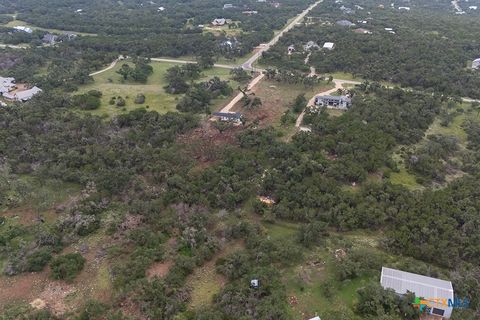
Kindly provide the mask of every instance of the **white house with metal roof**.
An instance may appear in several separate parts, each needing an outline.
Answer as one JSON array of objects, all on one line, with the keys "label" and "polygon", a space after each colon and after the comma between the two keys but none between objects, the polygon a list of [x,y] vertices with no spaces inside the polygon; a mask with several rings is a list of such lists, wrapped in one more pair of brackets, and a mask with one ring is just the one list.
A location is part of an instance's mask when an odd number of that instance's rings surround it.
[{"label": "white house with metal roof", "polygon": [[453,308],[449,303],[449,301],[454,301],[454,294],[453,287],[451,282],[412,273],[384,267],[382,267],[382,270],[380,283],[384,289],[392,289],[398,294],[403,295],[410,291],[417,297],[429,302],[427,311],[432,315],[446,319],[450,318]]}]

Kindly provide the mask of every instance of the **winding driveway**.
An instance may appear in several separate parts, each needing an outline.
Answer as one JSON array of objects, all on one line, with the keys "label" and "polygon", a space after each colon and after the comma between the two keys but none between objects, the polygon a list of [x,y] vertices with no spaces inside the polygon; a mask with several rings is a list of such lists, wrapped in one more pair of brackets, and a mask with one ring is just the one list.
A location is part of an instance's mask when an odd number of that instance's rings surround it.
[{"label": "winding driveway", "polygon": [[[335,87],[326,91],[321,92],[314,95],[309,101],[307,105],[307,107],[313,106],[315,103],[315,97],[319,95],[327,95],[331,94],[335,92],[339,89],[343,89],[344,88],[343,84],[352,84],[354,85],[361,84],[361,82],[355,81],[334,79],[333,82],[335,83]],[[303,127],[301,126],[306,111],[306,107],[296,120],[295,127],[299,128],[302,130]]]}]

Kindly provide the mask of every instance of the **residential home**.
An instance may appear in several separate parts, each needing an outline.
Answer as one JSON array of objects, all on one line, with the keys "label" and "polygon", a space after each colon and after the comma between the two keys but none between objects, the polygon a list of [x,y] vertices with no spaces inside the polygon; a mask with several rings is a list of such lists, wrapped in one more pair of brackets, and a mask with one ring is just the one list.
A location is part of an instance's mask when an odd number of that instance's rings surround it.
[{"label": "residential home", "polygon": [[350,21],[346,20],[340,20],[336,22],[337,25],[345,27],[351,27],[356,25]]},{"label": "residential home", "polygon": [[28,33],[33,33],[33,30],[31,28],[24,26],[17,26],[12,29],[15,29],[16,31],[20,31]]},{"label": "residential home", "polygon": [[43,91],[38,87],[34,86],[33,88],[26,90],[13,93],[11,92],[4,94],[3,97],[10,100],[24,102],[30,100],[35,95]]},{"label": "residential home", "polygon": [[349,97],[345,96],[332,96],[329,95],[325,96],[319,96],[315,97],[315,105],[328,108],[346,110],[350,108],[351,106],[351,100]]},{"label": "residential home", "polygon": [[409,11],[412,9],[409,7],[400,7],[397,9],[405,11]]},{"label": "residential home", "polygon": [[453,309],[454,295],[453,287],[450,281],[443,280],[412,273],[389,268],[382,267],[381,277],[380,281],[381,285],[384,289],[391,289],[400,295],[404,295],[410,292],[415,294],[416,300],[413,304],[428,315],[440,320],[450,318]]},{"label": "residential home", "polygon": [[477,10],[478,8],[478,6],[469,6],[469,9],[472,10]]},{"label": "residential home", "polygon": [[370,30],[362,28],[359,28],[352,31],[358,34],[372,34],[372,32]]},{"label": "residential home", "polygon": [[320,46],[318,44],[313,41],[309,41],[305,46],[304,44],[304,51],[308,51],[321,49],[320,48]]},{"label": "residential home", "polygon": [[4,96],[3,95],[15,89],[15,79],[10,77],[6,78],[2,77],[0,77],[0,95]]},{"label": "residential home", "polygon": [[46,33],[42,39],[42,42],[48,44],[52,45],[56,43],[58,39],[58,36],[50,33]]},{"label": "residential home", "polygon": [[222,26],[226,24],[226,19],[224,18],[217,18],[212,21],[212,25],[215,26]]},{"label": "residential home", "polygon": [[234,8],[233,4],[224,4],[223,9],[226,10],[224,9],[229,9]]},{"label": "residential home", "polygon": [[237,112],[216,112],[212,114],[216,117],[221,121],[226,122],[231,122],[239,124],[242,120],[242,114]]},{"label": "residential home", "polygon": [[242,13],[250,16],[251,15],[259,14],[258,13],[258,11],[243,11]]}]

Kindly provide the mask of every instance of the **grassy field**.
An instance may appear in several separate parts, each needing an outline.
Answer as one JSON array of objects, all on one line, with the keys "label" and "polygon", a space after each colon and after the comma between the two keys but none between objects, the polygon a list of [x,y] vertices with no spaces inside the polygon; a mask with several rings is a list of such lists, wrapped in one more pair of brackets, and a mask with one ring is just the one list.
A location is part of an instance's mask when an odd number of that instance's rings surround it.
[{"label": "grassy field", "polygon": [[415,175],[409,173],[404,164],[404,161],[400,155],[400,148],[404,147],[410,149],[418,148],[427,141],[427,137],[430,135],[438,135],[453,136],[457,138],[459,142],[460,149],[463,150],[466,148],[467,139],[467,135],[463,127],[465,120],[470,119],[478,121],[480,118],[477,113],[471,110],[471,103],[463,103],[459,106],[465,111],[461,113],[458,113],[450,124],[446,127],[441,125],[441,120],[437,117],[425,133],[424,139],[414,146],[401,146],[397,147],[393,155],[393,159],[396,161],[400,171],[391,173],[390,180],[393,184],[397,184],[402,185],[412,190],[416,190],[423,189],[423,187],[417,183]]},{"label": "grassy field", "polygon": [[40,30],[55,33],[60,33],[70,32],[83,36],[96,36],[96,34],[90,33],[85,33],[68,30],[51,29],[47,28],[43,28],[32,25],[24,21],[15,19],[4,25],[5,27],[9,27],[12,28],[18,26],[25,26],[30,28],[34,30]]},{"label": "grassy field", "polygon": [[[307,319],[316,315],[323,317],[326,313],[342,308],[353,309],[358,297],[357,290],[372,281],[378,281],[375,275],[365,275],[351,280],[339,281],[336,276],[336,262],[332,251],[338,248],[337,239],[346,239],[356,247],[361,248],[369,247],[376,249],[381,236],[362,232],[352,232],[339,235],[333,234],[324,247],[304,249],[305,254],[303,261],[289,268],[281,270],[283,282],[287,291],[292,317],[299,320]],[[282,240],[294,241],[299,228],[299,224],[287,222],[277,222],[275,223],[263,223],[268,235],[273,241]],[[324,287],[328,284],[332,289],[332,296],[326,296]],[[356,320],[361,318],[352,318]]]},{"label": "grassy field", "polygon": [[[167,70],[175,65],[174,63],[156,62],[151,62],[154,72],[145,84],[134,82],[130,80],[124,81],[121,75],[115,72],[120,69],[123,63],[119,63],[112,69],[98,75],[94,76],[94,83],[81,87],[78,93],[82,93],[92,90],[100,90],[103,94],[101,107],[95,111],[87,111],[97,115],[110,117],[117,114],[130,111],[137,108],[144,107],[160,113],[165,113],[171,111],[176,111],[176,105],[183,95],[175,95],[166,93],[164,88],[167,84],[163,77]],[[205,81],[216,75],[223,80],[229,80],[229,69],[215,68],[204,70],[200,81]],[[109,104],[110,98],[120,96],[126,100],[126,107],[119,107]],[[215,99],[212,103],[212,110],[216,109],[226,103],[230,97]],[[145,95],[146,99],[145,104],[135,104],[134,101],[136,96],[141,93]],[[230,84],[235,90],[238,86],[238,83],[230,80]]]}]

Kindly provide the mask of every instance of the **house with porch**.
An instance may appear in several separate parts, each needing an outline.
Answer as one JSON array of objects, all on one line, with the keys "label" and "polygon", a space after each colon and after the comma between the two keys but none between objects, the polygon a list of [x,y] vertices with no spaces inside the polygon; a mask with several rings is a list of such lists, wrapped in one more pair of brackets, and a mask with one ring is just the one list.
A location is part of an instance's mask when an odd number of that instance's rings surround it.
[{"label": "house with porch", "polygon": [[346,96],[333,96],[327,95],[325,96],[319,96],[315,97],[315,101],[314,102],[316,106],[327,107],[327,108],[345,110],[349,109],[351,106],[351,98],[350,98]]}]

